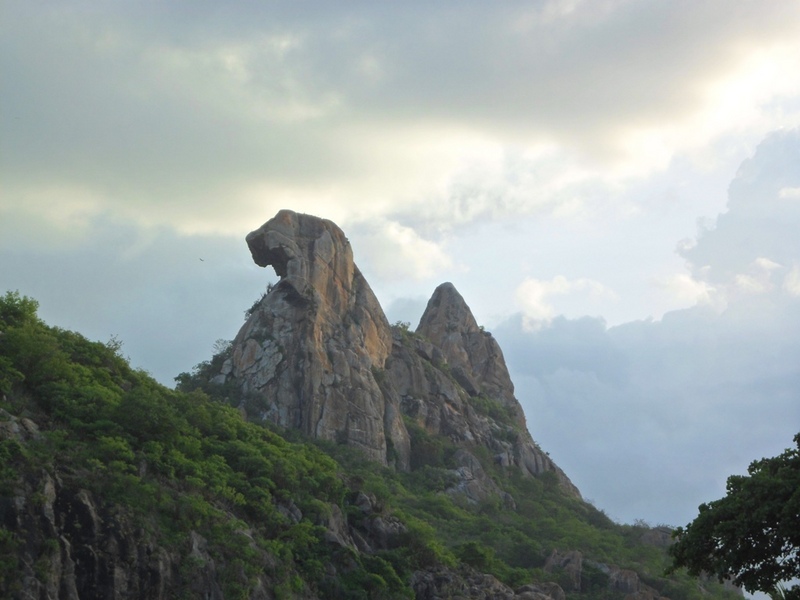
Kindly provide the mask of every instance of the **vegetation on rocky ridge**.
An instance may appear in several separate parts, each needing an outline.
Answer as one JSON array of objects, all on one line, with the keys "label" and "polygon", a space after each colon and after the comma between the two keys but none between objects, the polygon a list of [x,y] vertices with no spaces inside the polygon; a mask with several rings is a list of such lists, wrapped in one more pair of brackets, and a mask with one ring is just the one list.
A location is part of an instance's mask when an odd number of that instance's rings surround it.
[{"label": "vegetation on rocky ridge", "polygon": [[[683,574],[663,576],[669,561],[665,549],[653,543],[645,525],[618,525],[589,504],[563,494],[554,477],[531,478],[497,465],[484,447],[472,450],[502,492],[482,503],[472,503],[450,490],[456,449],[449,440],[408,425],[418,453],[411,472],[402,473],[366,460],[356,449],[331,442],[306,440],[294,431],[279,431],[245,421],[228,389],[200,383],[199,373],[180,376],[178,390],[170,390],[127,363],[116,340],[103,344],[41,322],[35,301],[9,292],[0,301],[0,596],[14,598],[24,587],[58,585],[49,579],[66,576],[64,564],[86,539],[86,525],[68,511],[51,519],[48,511],[77,506],[67,499],[89,494],[104,526],[103,536],[172,558],[170,576],[159,584],[173,597],[198,597],[198,581],[217,590],[217,598],[413,598],[416,574],[434,569],[488,573],[513,588],[532,583],[556,582],[570,599],[623,598],[628,592],[609,585],[611,569],[631,569],[653,594],[678,600],[723,597],[731,592]],[[546,565],[554,551],[580,551],[584,563],[578,578],[563,569]],[[103,579],[99,573],[76,573],[80,597],[98,597]],[[134,597],[157,597],[154,584],[141,581]],[[55,523],[56,529],[31,529],[36,523]]]}]

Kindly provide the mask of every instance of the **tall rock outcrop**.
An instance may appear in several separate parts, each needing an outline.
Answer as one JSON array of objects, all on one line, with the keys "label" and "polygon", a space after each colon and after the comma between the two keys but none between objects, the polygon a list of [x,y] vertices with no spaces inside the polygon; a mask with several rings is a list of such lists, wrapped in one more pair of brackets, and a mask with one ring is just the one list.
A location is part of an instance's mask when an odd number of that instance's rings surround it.
[{"label": "tall rock outcrop", "polygon": [[245,399],[244,406],[250,416],[299,430],[310,436],[346,443],[360,448],[372,459],[407,471],[429,459],[410,434],[406,423],[412,423],[429,434],[443,436],[462,448],[451,457],[451,465],[461,478],[453,490],[477,501],[497,491],[469,448],[480,445],[491,449],[497,462],[535,476],[551,470],[568,493],[579,496],[578,490],[531,438],[500,349],[492,335],[480,328],[465,301],[450,282],[437,287],[415,333],[390,325],[374,294],[353,261],[352,248],[342,231],[330,221],[285,210],[246,237],[255,263],[273,267],[280,280],[253,309],[232,344],[232,354],[214,381],[238,386]]},{"label": "tall rock outcrop", "polygon": [[284,210],[246,237],[254,262],[263,267],[272,266],[281,279],[251,314],[233,342],[233,355],[222,374],[239,382],[242,392],[257,400],[250,405],[262,407],[260,417],[285,427],[296,428],[313,437],[341,441],[361,448],[370,458],[386,464],[387,438],[396,448],[408,447],[408,438],[399,413],[388,408],[372,370],[382,368],[391,351],[392,339],[389,323],[367,282],[354,264],[352,250],[342,231],[331,221]]},{"label": "tall rock outcrop", "polygon": [[475,396],[484,394],[500,402],[512,411],[518,424],[523,427],[526,421],[520,405],[514,396],[514,387],[507,369],[501,349],[491,334],[479,327],[470,309],[452,283],[446,282],[437,287],[427,305],[416,331],[441,349],[455,379],[469,394]]},{"label": "tall rock outcrop", "polygon": [[517,467],[530,476],[552,471],[564,490],[579,498],[579,492],[566,475],[532,439],[527,429],[524,413],[514,394],[514,389],[500,348],[493,336],[479,327],[470,309],[453,284],[448,282],[437,287],[427,305],[414,336],[403,344],[396,343],[389,364],[391,379],[400,396],[402,411],[431,433],[444,435],[464,446],[466,451],[455,454],[458,469],[466,479],[461,487],[466,490],[475,489],[479,474],[474,467],[477,462],[468,452],[470,445],[481,445],[491,449],[497,462],[503,466]]}]

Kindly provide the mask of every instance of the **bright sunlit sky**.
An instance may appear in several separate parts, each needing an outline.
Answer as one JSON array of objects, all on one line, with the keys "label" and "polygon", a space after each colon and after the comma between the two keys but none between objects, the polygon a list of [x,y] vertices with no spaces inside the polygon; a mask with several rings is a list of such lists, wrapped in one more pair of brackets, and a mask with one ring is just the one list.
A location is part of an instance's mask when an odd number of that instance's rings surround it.
[{"label": "bright sunlit sky", "polygon": [[503,349],[532,433],[588,498],[618,521],[684,524],[695,516],[698,504],[724,496],[726,476],[744,471],[751,460],[780,453],[800,427],[800,3],[790,0],[416,2],[266,2],[48,1],[6,0],[0,6],[0,293],[13,289],[39,300],[44,320],[103,342],[116,335],[133,364],[170,386],[175,375],[210,357],[215,339],[233,339],[247,309],[276,275],[253,264],[243,237],[285,207],[334,220],[352,241],[355,258],[392,321],[417,322],[435,285],[451,280]]}]

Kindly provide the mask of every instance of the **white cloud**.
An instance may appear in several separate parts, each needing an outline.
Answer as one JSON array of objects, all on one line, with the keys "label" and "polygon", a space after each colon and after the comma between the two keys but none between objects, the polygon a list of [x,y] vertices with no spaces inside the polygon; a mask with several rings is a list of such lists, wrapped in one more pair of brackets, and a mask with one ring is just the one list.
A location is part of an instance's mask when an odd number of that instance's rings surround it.
[{"label": "white cloud", "polygon": [[716,289],[704,281],[695,279],[689,274],[682,273],[673,275],[669,277],[655,280],[655,284],[668,292],[670,296],[680,303],[686,306],[691,306],[695,304],[711,304],[715,295]]},{"label": "white cloud", "polygon": [[791,295],[796,297],[800,297],[800,265],[795,264],[783,280],[783,289]]},{"label": "white cloud", "polygon": [[763,278],[758,278],[745,274],[737,274],[734,278],[734,286],[739,290],[745,293],[754,294],[759,294],[767,292],[771,289],[767,281],[764,281]]},{"label": "white cloud", "polygon": [[792,195],[786,192],[797,187],[800,177],[796,166],[800,160],[800,129],[773,132],[760,143],[753,156],[743,162],[729,188],[727,211],[719,215],[711,226],[702,229],[694,245],[683,245],[677,252],[689,261],[695,279],[702,280],[720,289],[727,289],[729,293],[763,294],[776,289],[777,281],[785,269],[784,265],[793,264],[800,256],[800,237],[796,234],[800,226],[800,204],[785,200]]},{"label": "white cloud", "polygon": [[[7,186],[0,184],[0,221],[13,227],[4,234],[11,237],[27,235],[32,238],[39,237],[41,246],[55,249],[60,246],[70,246],[80,243],[91,227],[93,220],[104,212],[108,199],[98,194],[96,190],[78,185],[61,185],[45,183],[41,185],[27,187]],[[37,224],[26,232],[19,224],[24,222]],[[44,230],[48,230],[46,235],[40,235]]]},{"label": "white cloud", "polygon": [[571,280],[559,275],[548,281],[539,280],[534,278],[526,278],[518,287],[516,291],[517,304],[521,307],[525,319],[524,323],[526,328],[534,329],[551,320],[556,314],[556,310],[550,299],[554,296],[564,296],[574,294],[582,294],[594,297],[615,298],[616,294],[610,289],[599,282],[586,278]]},{"label": "white cloud", "polygon": [[733,279],[733,289],[748,294],[764,294],[772,291],[775,287],[773,280],[773,273],[777,270],[782,270],[782,266],[778,263],[767,258],[759,257],[752,262],[747,273],[740,273],[735,275]]},{"label": "white cloud", "polygon": [[348,229],[350,237],[357,241],[357,254],[355,258],[357,264],[362,265],[362,270],[368,270],[373,277],[398,281],[403,279],[420,280],[428,279],[452,267],[454,263],[441,244],[420,237],[415,230],[392,221],[370,221],[361,223]]},{"label": "white cloud", "polygon": [[786,187],[779,190],[779,197],[783,199],[800,199],[800,187]]},{"label": "white cloud", "polygon": [[753,263],[753,268],[766,272],[770,272],[781,268],[780,264],[768,258],[762,257],[758,257]]}]

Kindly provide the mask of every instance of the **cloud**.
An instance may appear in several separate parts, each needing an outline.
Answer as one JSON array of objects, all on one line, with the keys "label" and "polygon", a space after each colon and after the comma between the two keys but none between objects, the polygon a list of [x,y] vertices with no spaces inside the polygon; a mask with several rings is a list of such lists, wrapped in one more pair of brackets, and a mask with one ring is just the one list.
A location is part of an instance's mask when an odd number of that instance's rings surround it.
[{"label": "cloud", "polygon": [[[397,316],[405,321],[444,270],[481,316],[500,322],[520,307],[525,312],[499,329],[534,434],[601,507],[619,501],[620,518],[683,521],[698,502],[713,498],[725,476],[758,455],[773,455],[796,424],[797,350],[800,244],[800,134],[789,128],[800,122],[800,3],[664,2],[556,0],[498,6],[472,3],[192,3],[7,2],[0,22],[0,156],[0,271],[4,285],[40,299],[45,319],[100,340],[119,334],[136,359],[164,381],[207,357],[215,339],[234,336],[241,314],[270,278],[251,264],[241,236],[284,207],[333,218],[352,238],[358,264]],[[778,128],[740,168],[730,186],[727,210],[700,228],[695,240],[670,257],[669,249],[707,209],[716,214],[725,198],[717,184],[766,133]],[[607,327],[641,315],[659,314],[678,303],[699,305],[652,319]],[[644,281],[655,282],[657,301],[629,300]]]},{"label": "cloud", "polygon": [[520,315],[493,330],[504,352],[533,436],[597,506],[610,508],[613,517],[630,523],[637,518],[679,525],[693,519],[698,504],[723,496],[726,476],[743,472],[749,461],[783,451],[800,428],[800,408],[795,399],[800,380],[800,346],[794,333],[800,325],[800,305],[786,308],[779,318],[749,315],[743,323],[741,315],[694,308],[669,313],[660,321],[639,321],[607,329],[602,319],[556,317],[536,329],[526,328]]},{"label": "cloud", "polygon": [[736,274],[733,278],[732,287],[735,291],[747,294],[765,294],[775,289],[773,273],[777,269],[779,273],[784,270],[780,264],[766,258],[760,257],[752,262],[747,272]]},{"label": "cloud", "polygon": [[556,309],[549,301],[552,296],[563,296],[578,293],[596,297],[615,298],[617,294],[599,282],[586,278],[570,280],[563,276],[559,275],[548,281],[544,281],[533,278],[526,278],[518,287],[516,293],[517,302],[522,308],[524,319],[524,326],[532,330],[555,317]]},{"label": "cloud", "polygon": [[78,331],[90,339],[106,342],[114,335],[123,342],[123,353],[131,356],[133,367],[146,369],[163,384],[172,385],[177,374],[210,357],[215,339],[231,339],[242,324],[244,310],[263,292],[275,273],[259,269],[251,260],[243,237],[181,236],[166,228],[144,228],[102,217],[92,217],[68,245],[47,243],[50,236],[61,233],[52,229],[49,219],[34,220],[27,214],[26,222],[17,217],[0,219],[0,268],[3,290],[16,290],[40,302],[40,315],[48,324]]},{"label": "cloud", "polygon": [[779,197],[787,199],[795,199],[800,198],[800,187],[795,187],[791,188],[787,187],[783,188],[779,191]]},{"label": "cloud", "polygon": [[795,234],[800,228],[800,204],[790,192],[800,185],[800,174],[795,166],[800,163],[800,130],[795,129],[775,132],[767,136],[759,145],[752,157],[743,162],[730,186],[727,210],[700,231],[694,244],[680,246],[677,252],[687,260],[695,280],[716,289],[726,301],[731,301],[739,295],[746,295],[789,292],[793,289],[792,269],[800,257],[800,238]]},{"label": "cloud", "polygon": [[[637,518],[680,525],[694,518],[696,506],[724,495],[727,475],[744,472],[750,461],[781,452],[800,429],[800,405],[796,402],[800,376],[800,245],[796,233],[800,228],[800,212],[791,192],[800,182],[800,130],[791,130],[769,135],[738,171],[729,188],[728,209],[700,231],[696,242],[679,246],[691,272],[658,281],[692,307],[666,313],[661,320],[632,321],[610,328],[599,318],[570,319],[560,316],[548,300],[556,295],[593,287],[557,277],[550,281],[528,280],[519,290],[524,312],[494,329],[505,354],[533,435],[596,504],[616,508],[612,516],[629,522]],[[535,315],[539,320],[533,329],[528,321]]]},{"label": "cloud", "polygon": [[549,210],[568,215],[586,209],[606,187],[623,186],[669,164],[677,154],[688,153],[703,161],[726,154],[729,131],[751,136],[799,114],[790,100],[800,94],[800,82],[785,73],[797,72],[799,8],[789,4],[731,7],[719,0],[668,4],[562,2],[496,7],[450,3],[367,6],[315,3],[301,11],[286,4],[159,6],[9,2],[0,34],[0,67],[4,74],[0,173],[6,198],[39,196],[52,189],[80,189],[108,215],[191,232],[237,232],[254,201],[309,204],[312,195],[347,208],[346,219],[365,213],[421,229],[422,215],[436,218],[437,226]]},{"label": "cloud", "polygon": [[696,304],[712,304],[714,297],[715,289],[706,282],[694,279],[691,275],[684,273],[679,273],[671,276],[654,280],[655,284],[659,287],[665,290],[675,299],[682,304],[690,306]]},{"label": "cloud", "polygon": [[786,276],[783,283],[784,290],[793,296],[800,297],[800,265],[795,264],[790,272]]},{"label": "cloud", "polygon": [[428,279],[444,271],[453,267],[453,261],[440,244],[423,238],[417,234],[415,230],[392,221],[368,221],[349,227],[350,234],[357,243],[359,250],[356,261],[369,271],[372,276],[395,281],[407,279],[418,280]]}]

